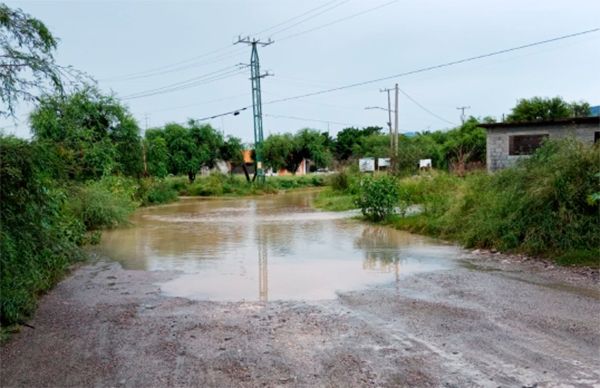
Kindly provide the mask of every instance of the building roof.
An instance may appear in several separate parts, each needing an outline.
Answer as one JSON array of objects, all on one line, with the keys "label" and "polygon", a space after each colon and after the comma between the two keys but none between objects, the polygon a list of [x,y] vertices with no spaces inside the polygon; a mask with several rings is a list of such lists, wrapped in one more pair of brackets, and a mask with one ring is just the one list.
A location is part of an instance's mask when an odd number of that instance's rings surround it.
[{"label": "building roof", "polygon": [[590,117],[576,117],[560,119],[540,121],[514,122],[507,122],[484,124],[479,124],[479,126],[488,129],[510,128],[529,127],[539,127],[561,125],[566,125],[595,124],[600,126],[600,117],[596,116]]}]

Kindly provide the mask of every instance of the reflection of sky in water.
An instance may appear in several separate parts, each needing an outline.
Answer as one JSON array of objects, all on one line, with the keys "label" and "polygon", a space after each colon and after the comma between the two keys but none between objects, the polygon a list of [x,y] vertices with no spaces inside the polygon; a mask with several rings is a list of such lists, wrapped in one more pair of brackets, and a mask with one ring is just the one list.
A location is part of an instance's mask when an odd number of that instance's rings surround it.
[{"label": "reflection of sky in water", "polygon": [[118,261],[127,269],[174,270],[184,272],[182,276],[162,285],[162,291],[169,295],[212,300],[321,299],[335,297],[335,292],[351,290],[397,281],[403,275],[418,272],[450,268],[458,252],[456,247],[442,244],[430,239],[383,227],[364,224],[349,218],[356,213],[336,213],[315,211],[309,206],[313,194],[299,193],[247,199],[185,199],[175,204],[140,210],[134,215],[132,227],[106,232],[99,247],[100,251]]}]

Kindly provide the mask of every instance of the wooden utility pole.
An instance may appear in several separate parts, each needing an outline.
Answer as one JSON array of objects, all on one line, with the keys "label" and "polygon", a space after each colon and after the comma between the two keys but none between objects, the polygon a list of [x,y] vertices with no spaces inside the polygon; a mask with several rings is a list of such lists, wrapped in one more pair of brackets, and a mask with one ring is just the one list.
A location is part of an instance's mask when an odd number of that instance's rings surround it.
[{"label": "wooden utility pole", "polygon": [[461,106],[456,108],[457,110],[461,110],[461,116],[460,116],[462,124],[464,124],[466,120],[465,110],[472,108],[469,106]]},{"label": "wooden utility pole", "polygon": [[[387,99],[388,109],[387,107],[388,115],[388,122],[387,122],[389,130],[390,142],[390,154],[393,155],[394,143],[392,121],[391,96],[390,93],[392,89],[386,88],[383,89],[380,89],[380,92],[386,92],[387,94]],[[374,107],[368,107],[370,108],[366,108],[366,109],[370,109]]]},{"label": "wooden utility pole", "polygon": [[395,140],[394,149],[394,155],[397,159],[398,153],[398,131],[399,133],[398,124],[398,104],[399,90],[397,82],[395,85],[395,117],[394,142]]}]

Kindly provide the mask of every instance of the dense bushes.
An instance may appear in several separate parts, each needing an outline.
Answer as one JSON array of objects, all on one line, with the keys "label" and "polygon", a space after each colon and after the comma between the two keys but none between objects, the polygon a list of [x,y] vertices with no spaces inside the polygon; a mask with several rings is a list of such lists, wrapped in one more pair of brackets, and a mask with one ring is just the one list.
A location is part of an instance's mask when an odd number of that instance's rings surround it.
[{"label": "dense bushes", "polygon": [[137,206],[134,200],[136,186],[130,185],[131,181],[114,177],[108,177],[98,181],[92,181],[80,186],[76,186],[73,190],[73,198],[68,202],[65,210],[75,218],[81,221],[88,231],[102,229],[113,228],[126,222],[128,217]]},{"label": "dense bushes", "polygon": [[37,295],[47,290],[59,280],[70,265],[84,256],[79,246],[97,239],[98,235],[90,233],[99,229],[116,226],[126,221],[127,217],[136,206],[140,188],[132,178],[107,177],[83,184],[54,179],[55,174],[48,163],[54,153],[46,148],[44,144],[0,136],[0,321],[3,325],[23,321],[34,309]]},{"label": "dense bushes", "polygon": [[448,227],[451,233],[457,234],[464,243],[470,246],[495,247],[504,250],[518,249],[533,254],[544,254],[579,250],[598,251],[600,244],[600,210],[598,203],[588,200],[593,193],[599,190],[599,181],[596,175],[600,169],[600,149],[584,145],[574,140],[567,140],[559,142],[549,142],[532,157],[525,160],[514,168],[504,170],[490,177],[471,180],[463,195],[450,210],[448,222],[461,220],[464,224],[457,230]]},{"label": "dense bushes", "polygon": [[563,264],[569,262],[569,256],[581,264],[587,258],[588,264],[599,265],[600,215],[599,201],[592,195],[600,190],[598,174],[600,167],[600,151],[598,147],[587,146],[575,140],[569,139],[557,142],[549,142],[530,158],[523,160],[514,167],[500,171],[493,175],[480,173],[469,175],[463,179],[446,174],[439,174],[404,180],[400,185],[409,191],[413,202],[422,204],[423,212],[419,215],[395,221],[396,226],[419,232],[455,239],[469,247],[495,248],[500,250],[517,251],[535,255],[561,256]]},{"label": "dense bushes", "polygon": [[39,156],[34,146],[25,141],[10,137],[0,137],[0,264],[0,322],[4,324],[22,321],[35,307],[36,295],[50,288],[60,277],[71,263],[81,256],[77,245],[83,241],[85,229],[81,221],[66,214],[63,210],[68,197],[65,190],[57,186],[42,173]]}]

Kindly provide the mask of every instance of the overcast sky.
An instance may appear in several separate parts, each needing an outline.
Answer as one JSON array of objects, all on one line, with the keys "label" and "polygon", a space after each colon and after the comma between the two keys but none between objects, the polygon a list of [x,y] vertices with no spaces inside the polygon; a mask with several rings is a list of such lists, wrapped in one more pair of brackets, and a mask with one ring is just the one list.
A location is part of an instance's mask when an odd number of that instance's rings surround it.
[{"label": "overcast sky", "polygon": [[[71,65],[92,75],[102,90],[122,98],[142,128],[205,117],[234,110],[251,104],[249,68],[237,73],[235,65],[249,62],[250,46],[232,44],[239,34],[273,39],[274,44],[259,49],[261,69],[275,74],[262,80],[263,102],[378,78],[600,27],[600,1],[588,0],[415,1],[365,0],[159,1],[147,2],[133,1],[7,1],[8,7],[19,8],[42,20],[60,40],[56,56],[58,64]],[[561,96],[567,100],[584,100],[600,106],[600,31],[590,34],[454,66],[320,95],[263,106],[265,134],[294,131],[306,127],[328,130],[333,134],[347,126],[387,125],[387,112],[378,109],[364,110],[368,106],[387,107],[386,95],[378,90],[399,83],[401,89],[429,111],[424,110],[402,93],[399,99],[399,126],[401,132],[443,129],[461,121],[457,106],[469,106],[468,115],[502,117],[520,98],[536,96]],[[250,142],[253,135],[251,109],[236,116],[230,115],[210,121],[211,125]],[[27,115],[32,106],[20,105],[16,122],[0,120],[5,132],[28,138]],[[196,86],[140,98],[124,99],[135,94],[176,84],[194,78],[199,79]]]}]

